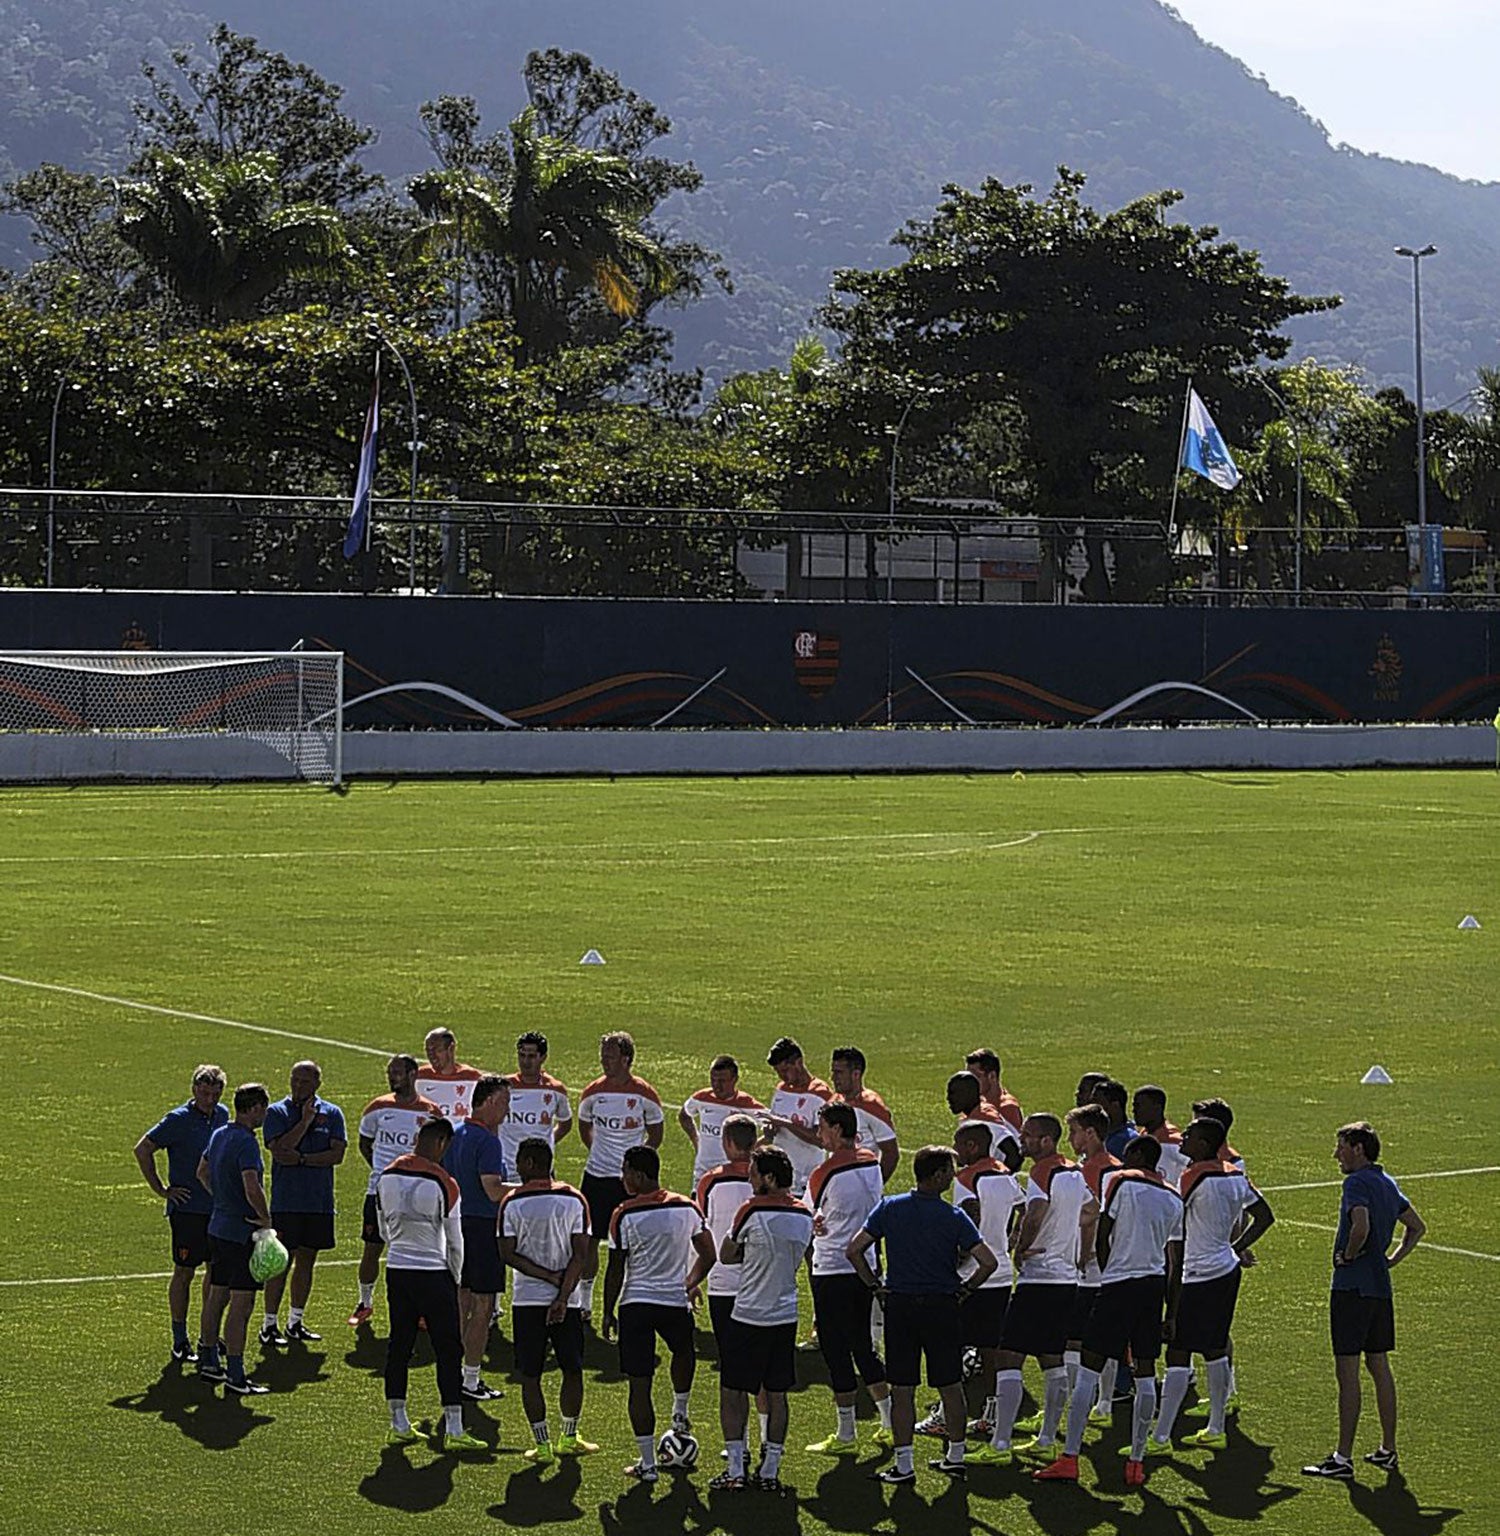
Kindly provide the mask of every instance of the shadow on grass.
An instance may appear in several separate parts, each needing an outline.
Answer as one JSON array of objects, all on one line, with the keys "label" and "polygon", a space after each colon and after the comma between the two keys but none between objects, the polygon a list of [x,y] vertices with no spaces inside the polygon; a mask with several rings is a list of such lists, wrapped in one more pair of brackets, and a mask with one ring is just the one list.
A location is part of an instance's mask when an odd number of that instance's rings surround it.
[{"label": "shadow on grass", "polygon": [[274,1422],[271,1416],[253,1411],[251,1400],[220,1392],[213,1384],[199,1381],[192,1371],[183,1372],[171,1365],[144,1391],[110,1400],[109,1407],[156,1417],[180,1430],[183,1435],[209,1450],[229,1450],[241,1444],[255,1429]]},{"label": "shadow on grass", "polygon": [[291,1391],[298,1386],[329,1379],[329,1372],[325,1370],[326,1356],[322,1353],[313,1353],[301,1347],[293,1346],[283,1350],[264,1350],[252,1374],[276,1393]]},{"label": "shadow on grass", "polygon": [[487,1513],[494,1519],[509,1526],[535,1528],[565,1523],[579,1518],[584,1514],[577,1498],[582,1479],[582,1471],[577,1459],[560,1458],[552,1469],[541,1469],[528,1465],[508,1477],[504,1497],[501,1502],[489,1506]]},{"label": "shadow on grass", "polygon": [[1230,1428],[1228,1448],[1199,1462],[1187,1459],[1196,1452],[1178,1450],[1171,1460],[1172,1470],[1189,1483],[1196,1484],[1201,1492],[1191,1493],[1180,1511],[1185,1514],[1196,1508],[1213,1512],[1213,1516],[1237,1522],[1252,1522],[1264,1519],[1272,1508],[1307,1492],[1306,1487],[1273,1481],[1271,1449]]},{"label": "shadow on grass", "polygon": [[[970,1536],[970,1532],[999,1536],[1000,1527],[986,1523],[970,1507],[971,1495],[987,1500],[1001,1498],[1011,1489],[997,1478],[972,1472],[967,1482],[955,1481],[942,1474],[926,1474],[925,1465],[927,1445],[918,1443],[918,1483],[888,1487],[874,1480],[874,1474],[887,1460],[875,1457],[838,1463],[820,1477],[814,1493],[802,1501],[802,1511],[832,1530],[864,1533],[893,1523],[898,1531],[919,1530],[923,1536]],[[941,1444],[931,1440],[930,1449],[941,1453]],[[1088,1525],[1098,1524],[1097,1508]]]},{"label": "shadow on grass", "polygon": [[1398,1472],[1389,1476],[1384,1487],[1374,1487],[1355,1482],[1345,1484],[1350,1502],[1357,1513],[1374,1528],[1388,1536],[1437,1536],[1453,1518],[1465,1512],[1461,1508],[1444,1506],[1422,1506],[1410,1489],[1404,1476]]},{"label": "shadow on grass", "polygon": [[403,1447],[386,1447],[381,1453],[379,1467],[360,1481],[357,1491],[362,1499],[386,1508],[416,1513],[438,1509],[447,1502],[452,1492],[457,1458],[450,1456],[441,1456],[429,1462],[413,1465]]},{"label": "shadow on grass", "polygon": [[[601,1531],[607,1536],[626,1531],[668,1531],[696,1532],[716,1528],[718,1524],[690,1477],[664,1473],[660,1482],[652,1486],[637,1483],[628,1487],[615,1500],[601,1503],[598,1508]],[[754,1501],[762,1514],[780,1504],[793,1501],[768,1499]],[[784,1534],[779,1526],[775,1536],[788,1536],[796,1530],[795,1518]]]}]

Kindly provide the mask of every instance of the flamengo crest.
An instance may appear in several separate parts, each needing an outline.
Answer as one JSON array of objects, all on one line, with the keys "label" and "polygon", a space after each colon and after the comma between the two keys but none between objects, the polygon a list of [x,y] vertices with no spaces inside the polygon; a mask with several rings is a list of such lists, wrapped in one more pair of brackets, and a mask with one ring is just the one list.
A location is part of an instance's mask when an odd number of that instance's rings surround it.
[{"label": "flamengo crest", "polygon": [[803,630],[795,634],[793,642],[794,670],[799,684],[815,699],[822,699],[833,687],[837,676],[840,652],[839,636]]}]

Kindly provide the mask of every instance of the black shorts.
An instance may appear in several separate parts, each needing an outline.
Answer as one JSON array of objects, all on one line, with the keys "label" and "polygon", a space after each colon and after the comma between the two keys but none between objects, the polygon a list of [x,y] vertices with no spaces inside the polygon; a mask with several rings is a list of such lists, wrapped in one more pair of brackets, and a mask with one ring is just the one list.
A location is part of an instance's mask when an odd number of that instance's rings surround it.
[{"label": "black shorts", "polygon": [[320,1251],[331,1249],[335,1246],[335,1223],[333,1213],[283,1212],[272,1209],[272,1224],[284,1246],[291,1252],[301,1249]]},{"label": "black shorts", "polygon": [[725,1335],[736,1299],[736,1294],[709,1294],[707,1299],[711,1327],[721,1364],[725,1357]]},{"label": "black shorts", "polygon": [[1002,1332],[1001,1346],[1004,1350],[1028,1356],[1060,1356],[1065,1352],[1074,1313],[1077,1287],[1066,1283],[1032,1283],[1016,1286],[1012,1293]]},{"label": "black shorts", "polygon": [[252,1243],[239,1243],[210,1235],[210,1280],[213,1285],[235,1291],[260,1291],[262,1284],[253,1278],[249,1266]]},{"label": "black shorts", "polygon": [[795,1356],[796,1342],[796,1323],[769,1325],[751,1325],[730,1318],[723,1338],[720,1377],[721,1388],[755,1395],[763,1389],[769,1392],[784,1393],[796,1386]]},{"label": "black shorts", "polygon": [[362,1240],[366,1243],[384,1247],[384,1240],[379,1229],[377,1200],[375,1194],[371,1193],[364,1198],[362,1213]]},{"label": "black shorts", "polygon": [[656,1367],[655,1340],[659,1335],[673,1356],[694,1351],[694,1333],[691,1309],[687,1306],[677,1307],[647,1303],[631,1303],[618,1307],[618,1340],[620,1367],[626,1377],[651,1377]]},{"label": "black shorts", "polygon": [[995,1349],[999,1347],[1010,1296],[1010,1287],[996,1286],[975,1291],[961,1302],[962,1339],[965,1345],[972,1345],[981,1349]]},{"label": "black shorts", "polygon": [[1089,1324],[1100,1294],[1100,1287],[1079,1284],[1076,1288],[1068,1330],[1068,1342],[1080,1341],[1087,1336]]},{"label": "black shorts", "polygon": [[1392,1297],[1367,1297],[1355,1291],[1335,1290],[1330,1293],[1330,1318],[1332,1346],[1334,1355],[1385,1354],[1395,1349],[1394,1309]]},{"label": "black shorts", "polygon": [[461,1222],[464,1245],[464,1254],[460,1286],[473,1293],[494,1295],[504,1291],[505,1272],[499,1253],[496,1220],[490,1217],[464,1218]]},{"label": "black shorts", "polygon": [[818,1343],[828,1370],[831,1389],[838,1394],[855,1392],[861,1376],[868,1387],[886,1382],[885,1367],[872,1342],[871,1317],[874,1295],[857,1274],[847,1272],[812,1276],[811,1287]]},{"label": "black shorts", "polygon": [[542,1304],[512,1307],[512,1328],[516,1371],[522,1378],[537,1379],[543,1374],[549,1344],[554,1353],[558,1366],[565,1374],[582,1374],[584,1353],[583,1314],[581,1307],[569,1307],[561,1323],[549,1325],[546,1320],[548,1308]]},{"label": "black shorts", "polygon": [[923,1357],[926,1362],[927,1385],[936,1390],[962,1382],[964,1339],[959,1298],[955,1295],[912,1295],[889,1293],[885,1305],[886,1374],[891,1384],[914,1387],[921,1385]]},{"label": "black shorts", "polygon": [[1165,1275],[1135,1278],[1106,1284],[1099,1288],[1092,1315],[1081,1338],[1084,1351],[1109,1358],[1120,1358],[1127,1345],[1135,1364],[1154,1362],[1160,1355],[1166,1284]]},{"label": "black shorts", "polygon": [[169,1216],[173,1265],[193,1269],[208,1261],[210,1254],[208,1231],[209,1214],[205,1213],[173,1211]]},{"label": "black shorts", "polygon": [[1222,1354],[1228,1347],[1234,1311],[1242,1272],[1237,1263],[1235,1268],[1223,1276],[1207,1281],[1184,1283],[1181,1287],[1176,1326],[1172,1341],[1173,1349],[1202,1354]]},{"label": "black shorts", "polygon": [[611,1219],[616,1209],[628,1197],[622,1179],[586,1174],[582,1176],[580,1189],[590,1208],[590,1235],[601,1242],[608,1239]]}]

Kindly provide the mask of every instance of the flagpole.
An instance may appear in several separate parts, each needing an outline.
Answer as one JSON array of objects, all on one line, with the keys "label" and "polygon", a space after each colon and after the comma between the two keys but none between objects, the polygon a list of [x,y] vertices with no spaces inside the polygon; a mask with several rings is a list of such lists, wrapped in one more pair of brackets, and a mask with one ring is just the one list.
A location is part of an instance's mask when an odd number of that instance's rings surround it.
[{"label": "flagpole", "polygon": [[[370,504],[366,516],[364,549],[367,554],[372,549],[373,524],[373,483],[374,477],[372,473],[370,495]],[[377,341],[374,363],[374,392],[377,399],[379,391],[381,350]]]},{"label": "flagpole", "polygon": [[1192,389],[1192,379],[1190,375],[1185,391],[1184,404],[1178,446],[1174,460],[1174,469],[1172,483],[1172,496],[1169,514],[1168,535],[1169,552],[1176,525],[1175,515],[1179,491],[1183,452],[1188,424]]}]

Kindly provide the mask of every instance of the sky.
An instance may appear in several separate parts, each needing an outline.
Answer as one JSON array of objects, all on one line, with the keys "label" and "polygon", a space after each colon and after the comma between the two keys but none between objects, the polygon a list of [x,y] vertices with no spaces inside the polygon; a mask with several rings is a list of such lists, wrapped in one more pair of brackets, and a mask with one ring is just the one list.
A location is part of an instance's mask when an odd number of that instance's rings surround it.
[{"label": "sky", "polygon": [[1333,141],[1399,159],[1418,161],[1466,178],[1500,182],[1500,92],[1494,85],[1500,62],[1500,0],[1269,0],[1167,0],[1202,37],[1239,58],[1279,93],[1293,98],[1326,127]]}]

